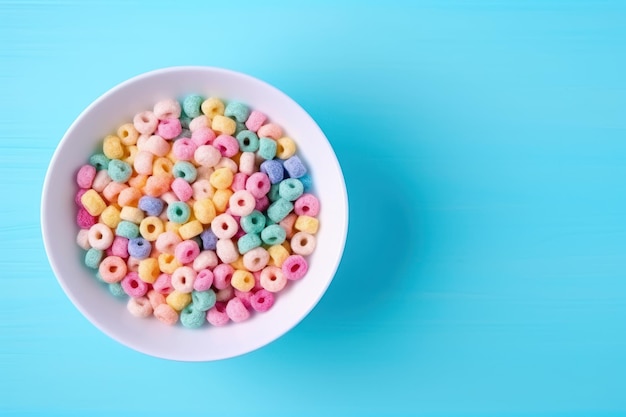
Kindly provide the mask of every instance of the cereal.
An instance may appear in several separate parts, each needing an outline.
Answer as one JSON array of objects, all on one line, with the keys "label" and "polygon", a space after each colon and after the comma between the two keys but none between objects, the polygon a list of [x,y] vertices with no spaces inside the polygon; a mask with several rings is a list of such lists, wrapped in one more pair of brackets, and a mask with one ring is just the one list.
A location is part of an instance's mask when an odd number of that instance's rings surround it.
[{"label": "cereal", "polygon": [[319,225],[320,202],[311,192],[312,180],[297,152],[296,142],[264,114],[241,103],[193,94],[178,100],[167,98],[156,102],[152,109],[139,112],[131,120],[104,137],[101,149],[89,157],[88,163],[78,168],[75,179],[78,190],[73,197],[76,203],[77,245],[85,251],[83,262],[115,297],[130,297],[127,306],[130,314],[140,317],[153,316],[164,324],[196,328],[208,323],[217,326],[246,321],[255,312],[267,312],[277,300],[277,294],[293,281],[303,278],[308,270],[307,257],[315,250]]},{"label": "cereal", "polygon": [[269,179],[271,184],[278,184],[283,180],[284,176],[284,172],[283,165],[279,162],[275,160],[267,160],[260,164],[260,170],[267,175]]},{"label": "cereal", "polygon": [[273,123],[265,124],[258,129],[257,134],[261,137],[265,137],[277,140],[283,136],[282,129],[277,124]]},{"label": "cereal", "polygon": [[267,161],[272,160],[276,156],[277,144],[275,140],[265,137],[260,137],[259,142],[258,155]]},{"label": "cereal", "polygon": [[290,245],[292,250],[294,254],[305,256],[310,255],[314,251],[316,244],[316,238],[312,235],[308,233],[304,232],[298,232],[293,235],[290,241]]}]

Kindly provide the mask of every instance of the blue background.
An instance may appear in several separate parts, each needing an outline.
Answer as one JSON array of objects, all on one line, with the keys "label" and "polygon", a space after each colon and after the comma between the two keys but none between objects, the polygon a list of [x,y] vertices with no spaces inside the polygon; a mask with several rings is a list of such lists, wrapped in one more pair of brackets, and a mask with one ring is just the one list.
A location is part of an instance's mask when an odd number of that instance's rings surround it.
[{"label": "blue background", "polygon": [[[0,415],[35,413],[81,415],[86,409],[115,415],[290,415],[411,414],[432,415],[626,415],[626,3],[618,1],[529,1],[461,0],[365,3],[356,1],[274,2],[13,1],[0,0],[0,243]],[[342,163],[349,192],[351,224],[344,259],[325,297],[303,322],[278,341],[246,356],[214,363],[176,363],[148,357],[121,346],[98,331],[70,303],[51,273],[40,236],[39,215],[40,192],[48,162],[62,135],[82,109],[112,86],[141,72],[173,65],[210,65],[239,70],[268,81],[298,101],[321,124]]]}]

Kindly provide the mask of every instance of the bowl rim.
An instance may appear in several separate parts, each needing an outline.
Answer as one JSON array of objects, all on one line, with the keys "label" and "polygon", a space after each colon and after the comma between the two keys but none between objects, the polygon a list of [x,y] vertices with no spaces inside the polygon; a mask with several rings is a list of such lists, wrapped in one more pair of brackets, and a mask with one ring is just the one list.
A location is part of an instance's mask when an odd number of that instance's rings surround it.
[{"label": "bowl rim", "polygon": [[[56,147],[46,170],[42,188],[40,207],[40,227],[46,256],[57,281],[71,302],[88,321],[103,333],[115,341],[127,347],[147,355],[164,359],[179,361],[207,361],[222,360],[244,355],[259,349],[277,340],[294,328],[316,307],[336,275],[339,266],[342,260],[348,235],[349,221],[349,204],[345,178],[336,154],[326,135],[318,124],[307,111],[283,91],[263,80],[241,72],[219,67],[209,66],[171,66],[140,73],[117,84],[101,94],[79,113],[65,132]],[[309,306],[298,318],[285,327],[271,340],[252,345],[248,350],[219,358],[203,359],[189,359],[163,354],[156,350],[149,349],[128,339],[115,334],[76,297],[66,281],[60,278],[62,269],[59,265],[59,260],[51,256],[54,243],[50,227],[54,214],[45,209],[53,191],[51,174],[55,166],[61,162],[60,149],[81,123],[82,119],[101,103],[128,86],[145,78],[153,77],[168,73],[186,71],[205,71],[244,78],[253,83],[259,83],[300,111],[317,127],[332,153],[332,161],[324,161],[334,164],[340,175],[340,186],[344,208],[345,221],[341,233],[341,241],[339,247],[339,255],[330,269],[331,275]]]}]

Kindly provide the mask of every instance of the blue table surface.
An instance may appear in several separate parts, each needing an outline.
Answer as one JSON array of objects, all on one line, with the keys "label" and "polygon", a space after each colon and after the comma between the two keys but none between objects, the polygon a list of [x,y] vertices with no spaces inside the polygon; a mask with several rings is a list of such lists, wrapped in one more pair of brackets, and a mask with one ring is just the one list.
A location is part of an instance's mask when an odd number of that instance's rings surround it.
[{"label": "blue table surface", "polygon": [[[0,415],[135,415],[390,415],[483,416],[626,415],[626,3],[622,1],[489,0],[256,2],[185,2],[0,0],[0,183],[4,202],[0,206]],[[344,258],[329,291],[306,319],[278,341],[243,357],[212,363],[178,363],[145,356],[116,343],[91,325],[67,299],[50,269],[40,236],[39,207],[42,183],[50,157],[71,121],[95,98],[123,80],[146,71],[174,65],[213,65],[246,72],[277,86],[300,103],[324,129],[344,169],[350,202],[350,227]]]}]

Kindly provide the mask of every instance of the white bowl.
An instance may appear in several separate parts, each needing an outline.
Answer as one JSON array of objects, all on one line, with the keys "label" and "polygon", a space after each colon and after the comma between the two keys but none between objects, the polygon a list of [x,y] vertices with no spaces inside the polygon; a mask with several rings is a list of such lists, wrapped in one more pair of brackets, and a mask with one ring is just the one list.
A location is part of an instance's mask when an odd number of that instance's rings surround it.
[{"label": "white bowl", "polygon": [[[122,83],[104,94],[83,111],[64,135],[51,160],[44,183],[41,210],[42,235],[50,264],[63,290],[81,313],[103,332],[124,345],[151,356],[182,361],[210,361],[241,355],[259,348],[275,340],[299,323],[319,301],[333,278],[342,255],[348,226],[348,205],[344,179],[337,159],[326,137],[311,117],[295,102],[279,90],[251,76],[223,69],[207,67],[172,67],[143,74]],[[320,226],[317,248],[309,260],[309,271],[302,280],[289,283],[288,287],[278,295],[274,306],[267,313],[255,313],[249,321],[218,327],[206,325],[199,329],[188,329],[178,325],[169,327],[154,318],[138,319],[128,314],[125,301],[114,298],[82,263],[83,251],[74,243],[78,229],[75,223],[75,175],[77,170],[98,147],[105,135],[113,133],[119,125],[132,120],[134,113],[152,108],[155,102],[164,98],[180,98],[191,93],[221,97],[226,100],[237,100],[265,113],[296,141],[299,155],[306,164],[313,179],[314,192],[321,201]]]}]

